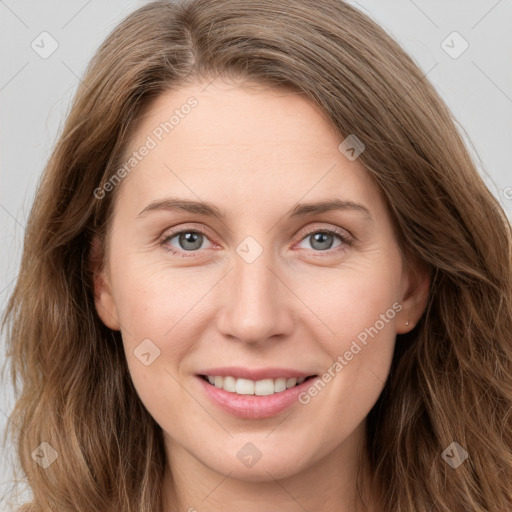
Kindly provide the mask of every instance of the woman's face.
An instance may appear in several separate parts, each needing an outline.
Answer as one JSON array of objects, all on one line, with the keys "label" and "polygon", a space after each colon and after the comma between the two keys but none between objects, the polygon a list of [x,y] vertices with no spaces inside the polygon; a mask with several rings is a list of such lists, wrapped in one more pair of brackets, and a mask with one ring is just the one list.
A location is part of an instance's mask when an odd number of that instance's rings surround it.
[{"label": "woman's face", "polygon": [[184,454],[197,465],[238,478],[255,481],[290,476],[332,456],[353,453],[362,439],[365,418],[381,393],[390,368],[396,334],[411,330],[424,309],[428,280],[405,275],[385,203],[357,157],[357,152],[338,149],[342,141],[312,102],[285,89],[249,88],[216,80],[207,87],[198,84],[160,95],[140,122],[126,157],[125,176],[118,189],[105,271],[95,282],[97,310],[105,324],[121,331],[130,373],[143,404],[161,427],[171,458]]}]

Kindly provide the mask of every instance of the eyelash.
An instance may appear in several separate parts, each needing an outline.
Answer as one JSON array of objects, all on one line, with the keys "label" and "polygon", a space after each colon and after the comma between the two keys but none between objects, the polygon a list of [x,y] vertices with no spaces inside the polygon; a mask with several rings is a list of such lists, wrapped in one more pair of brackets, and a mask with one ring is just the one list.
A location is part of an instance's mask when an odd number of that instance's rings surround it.
[{"label": "eyelash", "polygon": [[[323,251],[311,249],[314,253],[319,253],[318,256],[330,256],[334,253],[345,249],[345,246],[350,247],[353,243],[352,239],[350,238],[342,232],[332,228],[321,229],[317,228],[305,232],[300,240],[301,241],[314,234],[319,233],[337,236],[341,241],[343,245]],[[160,242],[160,245],[167,251],[176,256],[184,258],[189,257],[195,257],[194,254],[200,251],[185,251],[179,250],[167,244],[170,240],[178,235],[185,233],[200,233],[207,237],[208,237],[206,230],[202,228],[194,228],[192,229],[182,229],[166,233]]]}]

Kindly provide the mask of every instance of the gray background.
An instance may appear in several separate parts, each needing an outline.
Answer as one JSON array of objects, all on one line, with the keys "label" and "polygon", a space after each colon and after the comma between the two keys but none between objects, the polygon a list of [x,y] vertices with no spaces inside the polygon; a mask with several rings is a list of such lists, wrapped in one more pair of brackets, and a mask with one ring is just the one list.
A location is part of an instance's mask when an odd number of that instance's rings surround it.
[{"label": "gray background", "polygon": [[[4,310],[8,296],[13,287],[21,254],[24,228],[37,183],[61,128],[72,97],[88,62],[103,39],[125,15],[146,3],[140,0],[112,0],[108,2],[80,0],[56,1],[0,0],[0,45],[2,58],[0,65],[0,105],[2,116],[0,140],[0,312]],[[467,134],[470,147],[483,178],[512,219],[512,176],[509,153],[512,141],[512,5],[512,0],[361,0],[350,2],[368,14],[396,38],[416,61],[447,103]],[[7,371],[5,383],[0,386],[0,434],[4,431],[14,399]],[[0,510],[6,510],[6,504],[2,498],[12,477],[5,461],[8,453],[0,453]],[[4,338],[0,342],[0,365],[4,360]],[[57,49],[49,56],[44,55],[53,45],[58,44]],[[459,56],[466,40],[469,47]],[[449,34],[457,31],[463,39]]]}]

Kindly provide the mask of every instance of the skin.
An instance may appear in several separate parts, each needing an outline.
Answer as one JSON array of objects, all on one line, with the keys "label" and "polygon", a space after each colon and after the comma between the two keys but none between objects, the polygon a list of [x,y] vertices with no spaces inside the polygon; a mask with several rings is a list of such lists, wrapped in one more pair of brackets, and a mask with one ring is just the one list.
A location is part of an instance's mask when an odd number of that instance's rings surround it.
[{"label": "skin", "polygon": [[[105,325],[121,331],[130,373],[143,404],[163,430],[168,463],[164,483],[164,512],[181,510],[216,511],[306,510],[348,512],[356,511],[355,476],[359,452],[364,455],[365,418],[381,393],[390,369],[396,334],[411,331],[425,308],[430,280],[424,273],[405,274],[390,218],[383,199],[359,160],[350,161],[337,148],[342,140],[313,102],[288,90],[214,80],[210,85],[196,84],[162,94],[150,106],[133,135],[127,156],[142,146],[154,129],[192,96],[199,102],[144,158],[119,186],[104,268],[99,268],[95,281],[96,308]],[[401,309],[306,406],[297,402],[273,418],[253,420],[241,419],[220,410],[205,394],[195,374],[204,367],[243,366],[251,368],[286,367],[323,375],[364,329],[374,325],[395,302]],[[138,215],[150,202],[172,196],[211,203],[225,213],[223,221],[197,213],[157,210]],[[336,197],[362,204],[369,210],[371,220],[358,210],[331,211],[304,217],[291,217],[287,214],[299,202],[315,202]],[[177,237],[161,242],[174,226],[178,230],[205,228],[205,236],[195,245]],[[147,367],[133,353],[145,338],[159,348],[161,354]],[[264,251],[250,264],[235,250],[250,235]],[[249,441],[263,454],[255,465],[246,468],[236,454]],[[316,243],[312,235],[334,227],[353,240],[348,245],[335,235],[322,244]],[[383,510],[368,491],[372,511]],[[182,258],[164,249],[170,246],[189,256]],[[366,465],[362,470],[363,482],[370,476]]]}]

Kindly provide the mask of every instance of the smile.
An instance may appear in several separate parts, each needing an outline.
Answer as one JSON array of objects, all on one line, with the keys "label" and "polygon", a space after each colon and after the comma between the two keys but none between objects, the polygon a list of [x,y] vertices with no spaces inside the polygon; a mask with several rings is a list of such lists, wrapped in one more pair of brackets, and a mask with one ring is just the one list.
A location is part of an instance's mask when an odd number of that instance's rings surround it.
[{"label": "smile", "polygon": [[314,376],[295,378],[297,377],[281,377],[274,379],[253,380],[244,378],[236,378],[233,376],[226,376],[200,375],[200,377],[211,385],[228,392],[240,395],[247,395],[266,396],[280,393],[297,386]]}]

